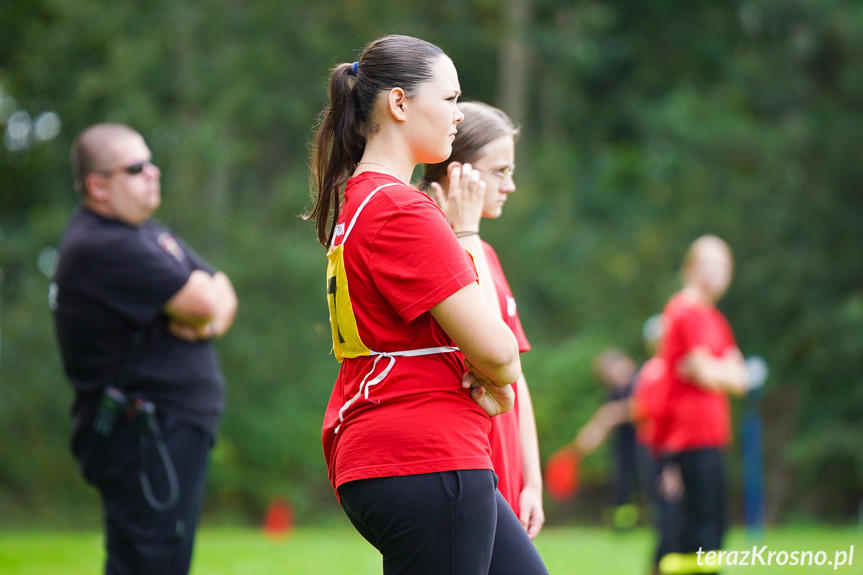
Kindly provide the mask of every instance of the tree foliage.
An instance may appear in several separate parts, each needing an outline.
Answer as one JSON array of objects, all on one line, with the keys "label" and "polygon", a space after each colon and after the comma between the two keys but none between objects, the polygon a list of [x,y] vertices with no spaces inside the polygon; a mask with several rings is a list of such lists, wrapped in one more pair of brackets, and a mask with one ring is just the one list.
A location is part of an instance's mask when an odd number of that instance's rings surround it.
[{"label": "tree foliage", "polygon": [[[418,5],[388,0],[294,3],[228,1],[102,3],[91,0],[35,0],[0,3],[0,126],[5,132],[0,175],[0,515],[79,509],[82,489],[67,449],[71,395],[60,368],[46,300],[52,257],[73,202],[67,157],[71,138],[97,120],[127,122],[144,134],[163,173],[163,205],[158,215],[235,281],[241,306],[235,330],[218,345],[229,386],[229,404],[212,468],[209,510],[258,516],[271,496],[288,495],[303,518],[336,507],[326,481],[319,440],[320,422],[337,368],[330,346],[323,292],[324,261],[309,224],[297,217],[308,207],[307,148],[333,64],[354,60],[362,45],[390,31],[418,35],[441,45],[455,61],[467,99],[516,102],[523,135],[518,148],[518,187],[501,222],[487,222],[482,230],[499,251],[534,349],[523,361],[535,400],[543,456],[572,437],[602,397],[589,369],[591,356],[606,345],[620,345],[642,360],[641,324],[660,309],[677,285],[677,268],[687,245],[698,235],[712,232],[728,240],[736,255],[736,282],[722,304],[744,352],[762,354],[772,369],[764,402],[770,499],[774,518],[788,511],[847,517],[863,492],[863,455],[859,449],[862,410],[863,270],[859,238],[863,229],[863,168],[855,145],[863,128],[863,9],[853,0],[654,1],[614,0],[443,0]],[[62,120],[62,130],[40,140],[36,125],[51,112]],[[601,482],[604,465],[596,458],[589,476]]]}]

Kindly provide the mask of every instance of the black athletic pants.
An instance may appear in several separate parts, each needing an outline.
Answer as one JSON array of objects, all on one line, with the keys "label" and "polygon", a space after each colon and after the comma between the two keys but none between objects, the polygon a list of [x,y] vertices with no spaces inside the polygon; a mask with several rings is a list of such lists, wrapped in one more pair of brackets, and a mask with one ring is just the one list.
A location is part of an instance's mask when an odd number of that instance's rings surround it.
[{"label": "black athletic pants", "polygon": [[638,446],[636,442],[634,428],[629,424],[621,424],[613,430],[614,473],[612,487],[612,504],[616,507],[631,503],[635,503],[633,493],[637,491],[639,486],[639,480],[637,462],[637,452]]},{"label": "black athletic pants", "polygon": [[547,571],[538,553],[513,512],[495,486],[495,475],[489,470],[461,470],[427,474],[359,480],[340,485],[339,492],[343,508],[356,529],[383,555],[383,573],[388,575],[547,575]]},{"label": "black athletic pants", "polygon": [[674,549],[679,539],[679,533],[681,518],[681,499],[669,500],[658,491],[662,472],[662,462],[655,458],[649,449],[639,446],[638,454],[640,466],[645,478],[646,499],[650,502],[650,510],[652,522],[656,531],[656,545],[652,559],[653,565],[658,565],[660,560]]},{"label": "black athletic pants", "polygon": [[[141,459],[141,444],[139,434],[124,417],[118,418],[112,437],[105,438],[92,432],[88,423],[77,431],[72,446],[84,478],[99,490],[104,508],[107,557],[105,575],[185,575],[189,572],[195,534],[200,512],[212,439],[203,429],[170,416],[159,415],[160,428],[179,481],[179,500],[172,509],[160,512],[154,509],[145,499],[140,481]],[[151,441],[147,472],[156,501],[167,501],[169,496],[168,482],[164,466]]]},{"label": "black athletic pants", "polygon": [[679,531],[678,548],[674,550],[681,553],[696,553],[700,549],[705,551],[721,549],[726,525],[726,493],[724,477],[723,453],[717,448],[681,451],[671,458],[679,464],[684,486],[684,491],[681,506],[681,523]]}]

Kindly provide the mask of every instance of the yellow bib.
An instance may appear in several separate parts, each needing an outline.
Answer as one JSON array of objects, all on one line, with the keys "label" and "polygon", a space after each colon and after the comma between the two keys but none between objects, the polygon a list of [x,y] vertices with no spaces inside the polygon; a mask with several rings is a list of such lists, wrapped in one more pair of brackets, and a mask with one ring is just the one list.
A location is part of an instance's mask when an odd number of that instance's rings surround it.
[{"label": "yellow bib", "polygon": [[[337,225],[334,231],[331,247],[327,255],[328,260],[326,288],[334,352],[340,364],[345,358],[354,358],[364,356],[375,356],[372,366],[361,382],[357,393],[342,406],[339,412],[340,423],[333,432],[337,434],[346,415],[351,406],[361,399],[377,402],[369,398],[371,388],[381,383],[392,369],[397,357],[414,357],[445,353],[452,353],[458,351],[457,347],[448,346],[384,352],[370,350],[361,339],[358,332],[356,318],[352,308],[344,260],[344,245],[361,212],[376,193],[381,189],[398,183],[383,184],[372,191],[360,205],[346,229],[344,223]],[[383,370],[375,375],[378,364],[382,358],[386,358],[387,362]],[[341,241],[336,245],[340,237]]]},{"label": "yellow bib", "polygon": [[328,260],[327,271],[327,296],[334,352],[338,361],[342,362],[345,357],[350,358],[370,355],[370,350],[362,341],[358,332],[355,316],[352,309],[344,263],[344,244],[332,248],[327,255]]},{"label": "yellow bib", "polygon": [[[371,192],[360,205],[346,229],[344,223],[337,225],[333,235],[332,244],[327,256],[328,260],[326,289],[334,352],[338,361],[342,362],[344,358],[352,358],[371,355],[371,351],[362,341],[359,335],[355,316],[352,308],[344,262],[344,245],[360,214],[371,199],[380,189],[399,184],[392,183],[382,185]],[[336,245],[341,235],[341,241]]]}]

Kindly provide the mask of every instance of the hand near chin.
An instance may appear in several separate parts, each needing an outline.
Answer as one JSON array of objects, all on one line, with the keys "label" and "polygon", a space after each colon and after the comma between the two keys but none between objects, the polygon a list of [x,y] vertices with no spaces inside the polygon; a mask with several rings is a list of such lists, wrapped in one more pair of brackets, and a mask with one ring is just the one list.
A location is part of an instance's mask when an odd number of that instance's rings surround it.
[{"label": "hand near chin", "polygon": [[462,377],[462,387],[470,390],[471,397],[491,418],[504,413],[513,407],[515,398],[515,393],[510,384],[499,385],[486,377],[477,370],[466,360],[465,363],[468,370]]},{"label": "hand near chin", "polygon": [[469,164],[462,164],[458,162],[452,162],[448,167],[448,177],[445,183],[446,189],[439,182],[432,182],[434,200],[446,215],[454,231],[459,232],[471,231],[476,232],[479,228],[479,223],[482,217],[483,206],[486,183],[480,179],[480,173]]}]

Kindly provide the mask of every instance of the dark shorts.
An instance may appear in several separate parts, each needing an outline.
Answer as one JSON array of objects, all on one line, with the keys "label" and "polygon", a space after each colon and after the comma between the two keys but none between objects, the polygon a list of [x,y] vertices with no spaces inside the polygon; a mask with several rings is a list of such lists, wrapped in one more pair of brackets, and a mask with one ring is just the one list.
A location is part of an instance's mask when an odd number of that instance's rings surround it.
[{"label": "dark shorts", "polygon": [[494,474],[489,470],[460,470],[428,474],[370,479],[350,482],[340,486],[339,491],[343,508],[356,529],[383,554],[383,571],[385,575],[457,575],[547,575],[547,570],[524,529],[496,487]]}]

